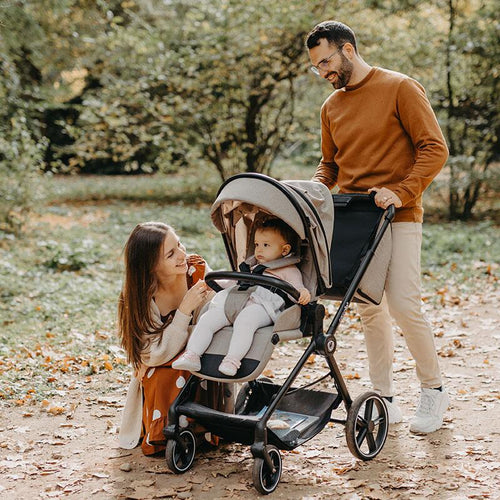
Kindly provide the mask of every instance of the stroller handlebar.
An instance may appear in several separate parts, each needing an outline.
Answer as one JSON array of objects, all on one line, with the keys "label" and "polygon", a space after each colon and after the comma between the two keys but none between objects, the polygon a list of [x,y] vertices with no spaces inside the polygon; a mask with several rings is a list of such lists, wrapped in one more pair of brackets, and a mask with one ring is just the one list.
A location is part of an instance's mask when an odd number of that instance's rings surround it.
[{"label": "stroller handlebar", "polygon": [[278,289],[285,292],[297,301],[300,296],[300,292],[291,284],[278,278],[266,275],[255,274],[243,272],[229,271],[215,271],[213,272],[209,272],[205,277],[205,281],[210,287],[216,291],[220,291],[222,287],[216,283],[216,280],[233,280],[239,282],[240,284],[261,285]]},{"label": "stroller handlebar", "polygon": [[391,223],[395,216],[395,208],[394,204],[391,204],[386,210],[386,217]]}]

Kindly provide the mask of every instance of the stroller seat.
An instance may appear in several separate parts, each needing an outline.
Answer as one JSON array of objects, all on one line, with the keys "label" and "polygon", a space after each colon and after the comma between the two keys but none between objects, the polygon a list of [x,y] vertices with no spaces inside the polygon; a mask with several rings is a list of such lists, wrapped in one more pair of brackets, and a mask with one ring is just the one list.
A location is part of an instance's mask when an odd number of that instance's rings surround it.
[{"label": "stroller seat", "polygon": [[303,334],[300,328],[300,306],[293,305],[281,313],[274,324],[257,330],[254,336],[250,349],[241,361],[241,365],[235,376],[230,377],[219,372],[218,367],[227,353],[233,332],[233,326],[225,327],[215,334],[209,347],[201,357],[201,368],[199,372],[194,372],[198,377],[210,380],[225,382],[229,379],[233,382],[243,382],[256,379],[262,372],[270,359],[275,346],[278,342],[302,338]]}]

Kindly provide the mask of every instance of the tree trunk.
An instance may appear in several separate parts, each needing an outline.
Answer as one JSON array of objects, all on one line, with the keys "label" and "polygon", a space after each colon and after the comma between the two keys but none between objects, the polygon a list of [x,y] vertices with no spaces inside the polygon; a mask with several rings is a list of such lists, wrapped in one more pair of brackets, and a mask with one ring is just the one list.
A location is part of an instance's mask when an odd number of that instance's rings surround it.
[{"label": "tree trunk", "polygon": [[[449,146],[450,156],[455,156],[457,151],[453,130],[452,122],[455,116],[454,95],[452,84],[452,49],[454,32],[455,16],[455,12],[453,0],[448,0],[449,20],[448,33],[446,49],[446,82],[448,106],[447,107],[447,127],[446,127]],[[456,186],[456,182],[458,174],[457,170],[454,165],[450,162],[449,197],[449,219],[454,221],[458,216],[459,202],[459,198]]]}]

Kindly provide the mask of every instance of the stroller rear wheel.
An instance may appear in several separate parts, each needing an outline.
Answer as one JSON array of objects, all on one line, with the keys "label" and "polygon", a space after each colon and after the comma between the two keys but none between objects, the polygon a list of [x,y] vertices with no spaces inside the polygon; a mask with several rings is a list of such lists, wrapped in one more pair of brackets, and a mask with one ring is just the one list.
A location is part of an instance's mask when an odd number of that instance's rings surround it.
[{"label": "stroller rear wheel", "polygon": [[196,449],[196,440],[194,434],[189,430],[183,430],[179,435],[178,440],[171,439],[167,441],[166,450],[166,459],[168,468],[177,475],[185,472],[191,468],[194,460]]},{"label": "stroller rear wheel", "polygon": [[389,426],[387,409],[382,397],[373,392],[367,392],[357,397],[349,409],[345,428],[347,445],[352,454],[356,457],[363,460],[372,460],[382,449],[386,440]]},{"label": "stroller rear wheel", "polygon": [[273,464],[272,470],[263,458],[256,458],[254,462],[252,475],[253,483],[258,492],[264,495],[272,493],[277,487],[281,477],[282,469],[282,459],[279,451],[274,445],[267,445],[267,451]]}]

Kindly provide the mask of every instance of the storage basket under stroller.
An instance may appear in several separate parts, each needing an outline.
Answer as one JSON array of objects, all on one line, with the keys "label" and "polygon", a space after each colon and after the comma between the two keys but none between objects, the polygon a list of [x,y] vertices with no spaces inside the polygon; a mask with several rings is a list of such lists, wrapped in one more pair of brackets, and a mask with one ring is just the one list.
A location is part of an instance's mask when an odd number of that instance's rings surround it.
[{"label": "storage basket under stroller", "polygon": [[[311,291],[311,302],[306,306],[293,305],[282,312],[273,325],[259,329],[235,376],[224,376],[217,368],[225,355],[233,332],[231,327],[224,328],[215,334],[211,344],[201,359],[201,369],[191,377],[170,408],[167,427],[163,430],[167,440],[166,457],[169,468],[177,474],[190,470],[195,457],[196,441],[191,429],[180,427],[180,416],[190,417],[224,440],[249,445],[254,458],[253,483],[261,494],[271,493],[278,486],[282,469],[280,450],[292,450],[315,436],[331,421],[345,425],[347,444],[353,455],[363,460],[373,459],[383,448],[388,432],[387,408],[382,398],[374,392],[366,392],[352,401],[334,356],[336,345],[335,333],[345,311],[351,301],[380,303],[391,252],[391,221],[394,216],[394,206],[385,211],[375,206],[372,195],[332,195],[323,184],[307,181],[277,181],[262,174],[237,174],[222,185],[211,210],[212,220],[221,233],[232,270],[209,273],[205,280],[216,290],[218,280],[227,279],[243,284],[276,287],[298,300],[299,293],[292,285],[274,277],[237,271],[239,264],[253,253],[252,225],[257,217],[272,216],[283,220],[300,236],[300,267],[305,286]],[[282,385],[259,377],[278,342],[310,336],[310,342]],[[195,402],[196,389],[203,379],[244,383],[237,396],[234,413],[226,413],[206,407]],[[294,381],[312,353],[323,355],[329,373],[306,386],[294,387]],[[323,327],[325,311],[318,299],[341,301],[336,313],[325,333]],[[314,385],[328,377],[333,381],[332,391],[313,390]],[[345,418],[333,418],[332,413],[343,403],[347,414]],[[277,428],[270,424],[277,420],[284,424]]]}]

